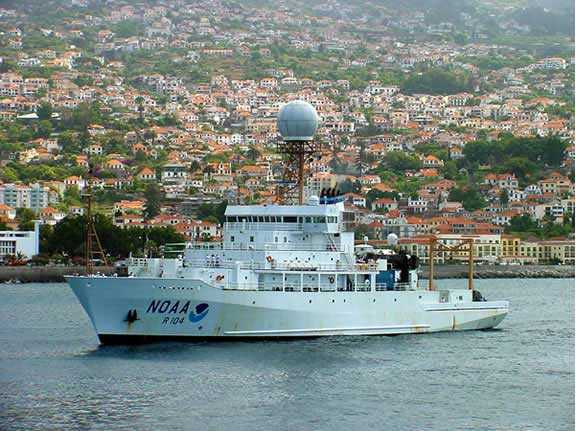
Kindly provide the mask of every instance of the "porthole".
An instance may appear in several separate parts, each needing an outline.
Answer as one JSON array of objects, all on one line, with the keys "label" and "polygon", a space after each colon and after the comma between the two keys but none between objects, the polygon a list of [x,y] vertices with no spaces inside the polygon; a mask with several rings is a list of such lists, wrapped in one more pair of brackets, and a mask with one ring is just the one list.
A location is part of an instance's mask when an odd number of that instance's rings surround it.
[{"label": "porthole", "polygon": [[309,300],[310,305],[312,302],[312,300]]},{"label": "porthole", "polygon": [[397,300],[398,299],[394,298],[394,302],[397,302]]},{"label": "porthole", "polygon": [[344,299],[343,301],[345,304],[346,300],[346,299]]},{"label": "porthole", "polygon": [[420,299],[422,299],[422,296],[420,295],[417,297]]},{"label": "porthole", "polygon": [[252,301],[252,304],[255,305],[255,301]]},{"label": "porthole", "polygon": [[373,303],[377,302],[376,301],[376,299],[373,299]]},{"label": "porthole", "polygon": [[336,300],[332,299],[332,303],[335,303],[335,301]]}]

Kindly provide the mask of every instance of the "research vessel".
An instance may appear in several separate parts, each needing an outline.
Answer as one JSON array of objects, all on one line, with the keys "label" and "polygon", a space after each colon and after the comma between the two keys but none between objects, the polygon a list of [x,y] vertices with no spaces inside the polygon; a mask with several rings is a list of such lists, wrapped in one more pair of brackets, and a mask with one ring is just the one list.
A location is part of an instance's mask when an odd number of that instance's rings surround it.
[{"label": "research vessel", "polygon": [[[284,125],[280,114],[279,128],[292,144],[288,149],[296,167],[285,174],[295,176],[296,201],[289,204],[249,205],[227,205],[221,242],[190,242],[166,249],[163,257],[154,258],[131,258],[111,276],[98,275],[90,267],[87,274],[65,277],[90,319],[101,343],[126,343],[162,340],[291,338],[348,335],[391,335],[486,329],[495,327],[508,315],[508,301],[487,301],[473,288],[471,272],[467,287],[456,289],[443,288],[433,282],[434,253],[445,246],[430,237],[429,258],[431,273],[426,284],[418,281],[418,259],[401,251],[392,236],[389,249],[378,251],[365,244],[356,245],[354,237],[354,214],[345,207],[342,197],[334,189],[304,199],[303,180],[303,153],[314,150],[309,144],[301,145],[301,141],[310,138],[316,126],[310,119],[311,108],[300,103]],[[467,249],[470,254],[470,271],[473,260],[473,244],[471,240],[453,247],[460,252]],[[101,244],[91,224],[88,230],[88,247]],[[281,193],[288,197],[291,190],[287,187]],[[293,118],[303,113],[305,118]],[[87,262],[91,261],[88,249]]]}]

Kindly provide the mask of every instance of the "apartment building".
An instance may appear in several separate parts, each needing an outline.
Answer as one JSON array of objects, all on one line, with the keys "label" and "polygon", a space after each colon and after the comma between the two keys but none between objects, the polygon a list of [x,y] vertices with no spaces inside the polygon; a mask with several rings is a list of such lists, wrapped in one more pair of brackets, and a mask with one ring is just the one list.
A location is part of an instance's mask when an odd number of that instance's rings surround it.
[{"label": "apartment building", "polygon": [[40,185],[41,184],[24,185],[20,184],[2,184],[0,187],[0,204],[4,204],[14,208],[28,208],[37,211],[48,206],[50,199],[50,192],[48,188]]}]

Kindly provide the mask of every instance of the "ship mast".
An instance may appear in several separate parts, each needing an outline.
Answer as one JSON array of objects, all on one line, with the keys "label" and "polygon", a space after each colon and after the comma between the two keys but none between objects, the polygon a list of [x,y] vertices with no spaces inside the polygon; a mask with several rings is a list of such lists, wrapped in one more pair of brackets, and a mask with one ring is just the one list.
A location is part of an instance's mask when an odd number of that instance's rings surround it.
[{"label": "ship mast", "polygon": [[277,190],[276,200],[282,203],[296,202],[301,206],[304,202],[304,192],[307,170],[305,164],[311,156],[320,153],[321,147],[320,143],[314,140],[314,135],[318,126],[318,116],[314,107],[307,102],[299,101],[293,101],[280,108],[277,120],[277,127],[281,137],[277,142],[277,152],[282,155],[284,168],[282,178]]},{"label": "ship mast", "polygon": [[108,263],[95,227],[94,218],[92,211],[92,168],[88,159],[88,170],[86,178],[86,184],[85,191],[82,196],[85,200],[86,214],[85,239],[84,243],[85,271],[88,275],[93,274],[94,259],[96,255],[101,258],[103,264],[107,267]]}]

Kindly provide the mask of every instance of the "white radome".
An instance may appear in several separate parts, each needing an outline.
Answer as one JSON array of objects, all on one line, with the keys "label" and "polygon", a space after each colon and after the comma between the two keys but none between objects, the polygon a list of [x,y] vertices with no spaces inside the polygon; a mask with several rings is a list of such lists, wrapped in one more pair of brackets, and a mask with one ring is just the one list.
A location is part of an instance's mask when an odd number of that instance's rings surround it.
[{"label": "white radome", "polygon": [[279,111],[277,122],[277,128],[282,137],[286,141],[308,141],[312,140],[317,129],[319,121],[318,115],[314,107],[310,104],[306,102],[298,100],[285,104]]},{"label": "white radome", "polygon": [[398,236],[395,234],[394,233],[390,233],[387,237],[387,244],[390,246],[394,246],[398,244]]}]

